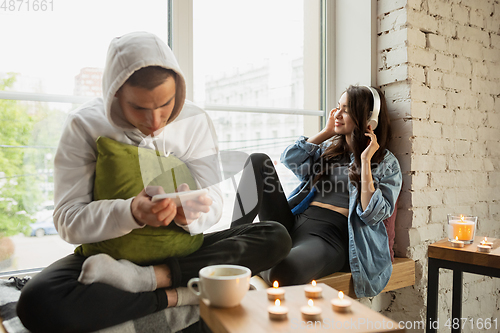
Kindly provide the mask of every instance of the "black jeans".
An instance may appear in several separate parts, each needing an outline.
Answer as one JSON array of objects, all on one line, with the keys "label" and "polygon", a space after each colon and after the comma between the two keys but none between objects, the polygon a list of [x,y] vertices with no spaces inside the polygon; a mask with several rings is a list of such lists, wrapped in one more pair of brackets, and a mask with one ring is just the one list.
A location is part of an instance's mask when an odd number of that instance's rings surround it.
[{"label": "black jeans", "polygon": [[[115,325],[147,315],[166,308],[168,304],[165,291],[161,289],[152,292],[130,293],[102,283],[86,285],[77,282],[85,257],[70,255],[51,265],[35,276],[23,289],[17,307],[17,313],[23,324],[32,332],[90,332]],[[221,264],[235,264],[249,267],[253,274],[270,268],[282,260],[290,252],[291,240],[285,228],[278,223],[270,222],[243,226],[205,235],[201,248],[188,256],[181,258],[170,258],[166,260],[172,271],[173,287],[185,286],[190,278],[197,277],[200,269],[208,265]]]},{"label": "black jeans", "polygon": [[308,283],[312,280],[320,278],[341,270],[348,270],[348,220],[346,216],[331,210],[315,206],[311,206],[295,217],[292,213],[273,164],[269,157],[264,154],[253,154],[247,159],[238,190],[237,199],[234,206],[232,227],[250,224],[258,214],[260,221],[275,221],[285,226],[292,239],[292,248],[288,256],[270,269],[259,274],[269,284],[276,280],[283,286]]}]

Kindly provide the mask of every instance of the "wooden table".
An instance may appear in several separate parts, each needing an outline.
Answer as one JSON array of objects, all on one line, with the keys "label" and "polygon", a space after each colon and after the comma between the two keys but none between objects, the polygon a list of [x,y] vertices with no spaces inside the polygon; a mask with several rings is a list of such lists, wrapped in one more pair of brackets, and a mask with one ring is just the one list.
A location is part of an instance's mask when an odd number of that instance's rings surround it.
[{"label": "wooden table", "polygon": [[[436,324],[438,317],[438,300],[439,278],[439,268],[451,269],[453,272],[452,314],[449,324],[452,324],[454,318],[460,322],[454,329],[452,325],[448,325],[453,333],[460,332],[463,324],[462,319],[462,294],[463,272],[471,273],[500,278],[500,239],[487,238],[493,244],[491,253],[485,253],[477,252],[477,246],[485,237],[476,237],[472,244],[466,245],[462,248],[454,248],[446,238],[428,246],[428,278],[427,307],[426,332],[437,332]],[[446,319],[440,322],[440,326],[443,328],[447,321]],[[472,325],[466,321],[465,325]]]},{"label": "wooden table", "polygon": [[322,283],[317,285],[323,288],[323,298],[314,300],[314,305],[322,308],[322,315],[321,320],[316,322],[306,322],[301,315],[300,308],[308,304],[304,292],[304,286],[283,287],[286,291],[285,301],[281,304],[289,308],[288,319],[283,321],[273,321],[269,319],[267,308],[275,303],[268,301],[266,291],[253,290],[248,292],[239,306],[231,308],[214,308],[207,305],[204,301],[200,301],[200,315],[203,327],[208,331],[219,333],[292,332],[336,332],[405,332],[404,328],[400,329],[398,323],[376,312],[352,299],[352,312],[344,314],[333,312],[330,300],[338,297],[338,291]]}]

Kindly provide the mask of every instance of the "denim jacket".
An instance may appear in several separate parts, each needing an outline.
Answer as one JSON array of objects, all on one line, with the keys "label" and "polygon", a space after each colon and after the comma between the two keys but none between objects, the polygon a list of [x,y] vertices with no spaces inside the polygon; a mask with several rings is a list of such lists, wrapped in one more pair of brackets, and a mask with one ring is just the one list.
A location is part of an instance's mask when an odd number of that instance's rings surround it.
[{"label": "denim jacket", "polygon": [[[357,199],[357,188],[349,182],[349,213],[348,217],[349,257],[349,262],[353,280],[355,292],[358,298],[374,296],[380,293],[386,286],[392,273],[392,266],[387,234],[383,220],[391,216],[394,211],[396,202],[401,189],[402,175],[398,161],[392,153],[387,150],[382,162],[376,166],[371,165],[375,191],[366,209],[362,211],[361,204]],[[314,196],[315,188],[311,188],[313,166],[319,159],[326,146],[309,143],[306,137],[301,136],[296,142],[285,149],[281,156],[281,162],[295,174],[303,182],[291,194],[288,199],[293,213],[298,215],[308,207]],[[351,164],[355,158],[351,153]]]}]

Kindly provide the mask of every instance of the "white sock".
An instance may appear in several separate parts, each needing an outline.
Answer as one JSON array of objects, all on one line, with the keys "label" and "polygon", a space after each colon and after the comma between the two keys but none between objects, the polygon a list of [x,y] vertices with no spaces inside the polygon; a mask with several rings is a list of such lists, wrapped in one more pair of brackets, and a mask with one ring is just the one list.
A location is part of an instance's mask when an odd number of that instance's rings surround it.
[{"label": "white sock", "polygon": [[197,296],[190,290],[186,287],[178,287],[180,288],[176,288],[177,294],[177,302],[176,306],[194,305],[198,305],[199,303],[199,297]]},{"label": "white sock", "polygon": [[82,271],[78,279],[78,281],[84,284],[89,284],[97,282],[105,283],[126,291],[136,293],[140,292],[153,291],[157,288],[157,283],[153,266],[139,266],[127,260],[122,259],[117,261],[107,254],[97,254],[86,259],[82,267]]}]

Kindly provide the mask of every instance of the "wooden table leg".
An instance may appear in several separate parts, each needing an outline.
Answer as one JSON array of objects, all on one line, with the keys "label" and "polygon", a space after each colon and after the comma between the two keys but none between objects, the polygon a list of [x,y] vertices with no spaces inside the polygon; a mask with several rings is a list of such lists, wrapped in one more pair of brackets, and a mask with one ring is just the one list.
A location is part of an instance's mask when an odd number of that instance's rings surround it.
[{"label": "wooden table leg", "polygon": [[463,272],[460,270],[453,270],[453,282],[452,305],[452,320],[451,324],[452,329],[452,333],[461,333],[461,327],[462,323],[461,319],[462,311],[462,292]]},{"label": "wooden table leg", "polygon": [[438,310],[437,306],[438,302],[439,276],[439,267],[436,261],[432,258],[428,258],[428,275],[427,298],[427,307],[426,330],[427,333],[437,333],[437,328],[435,324],[437,320],[438,314]]}]

